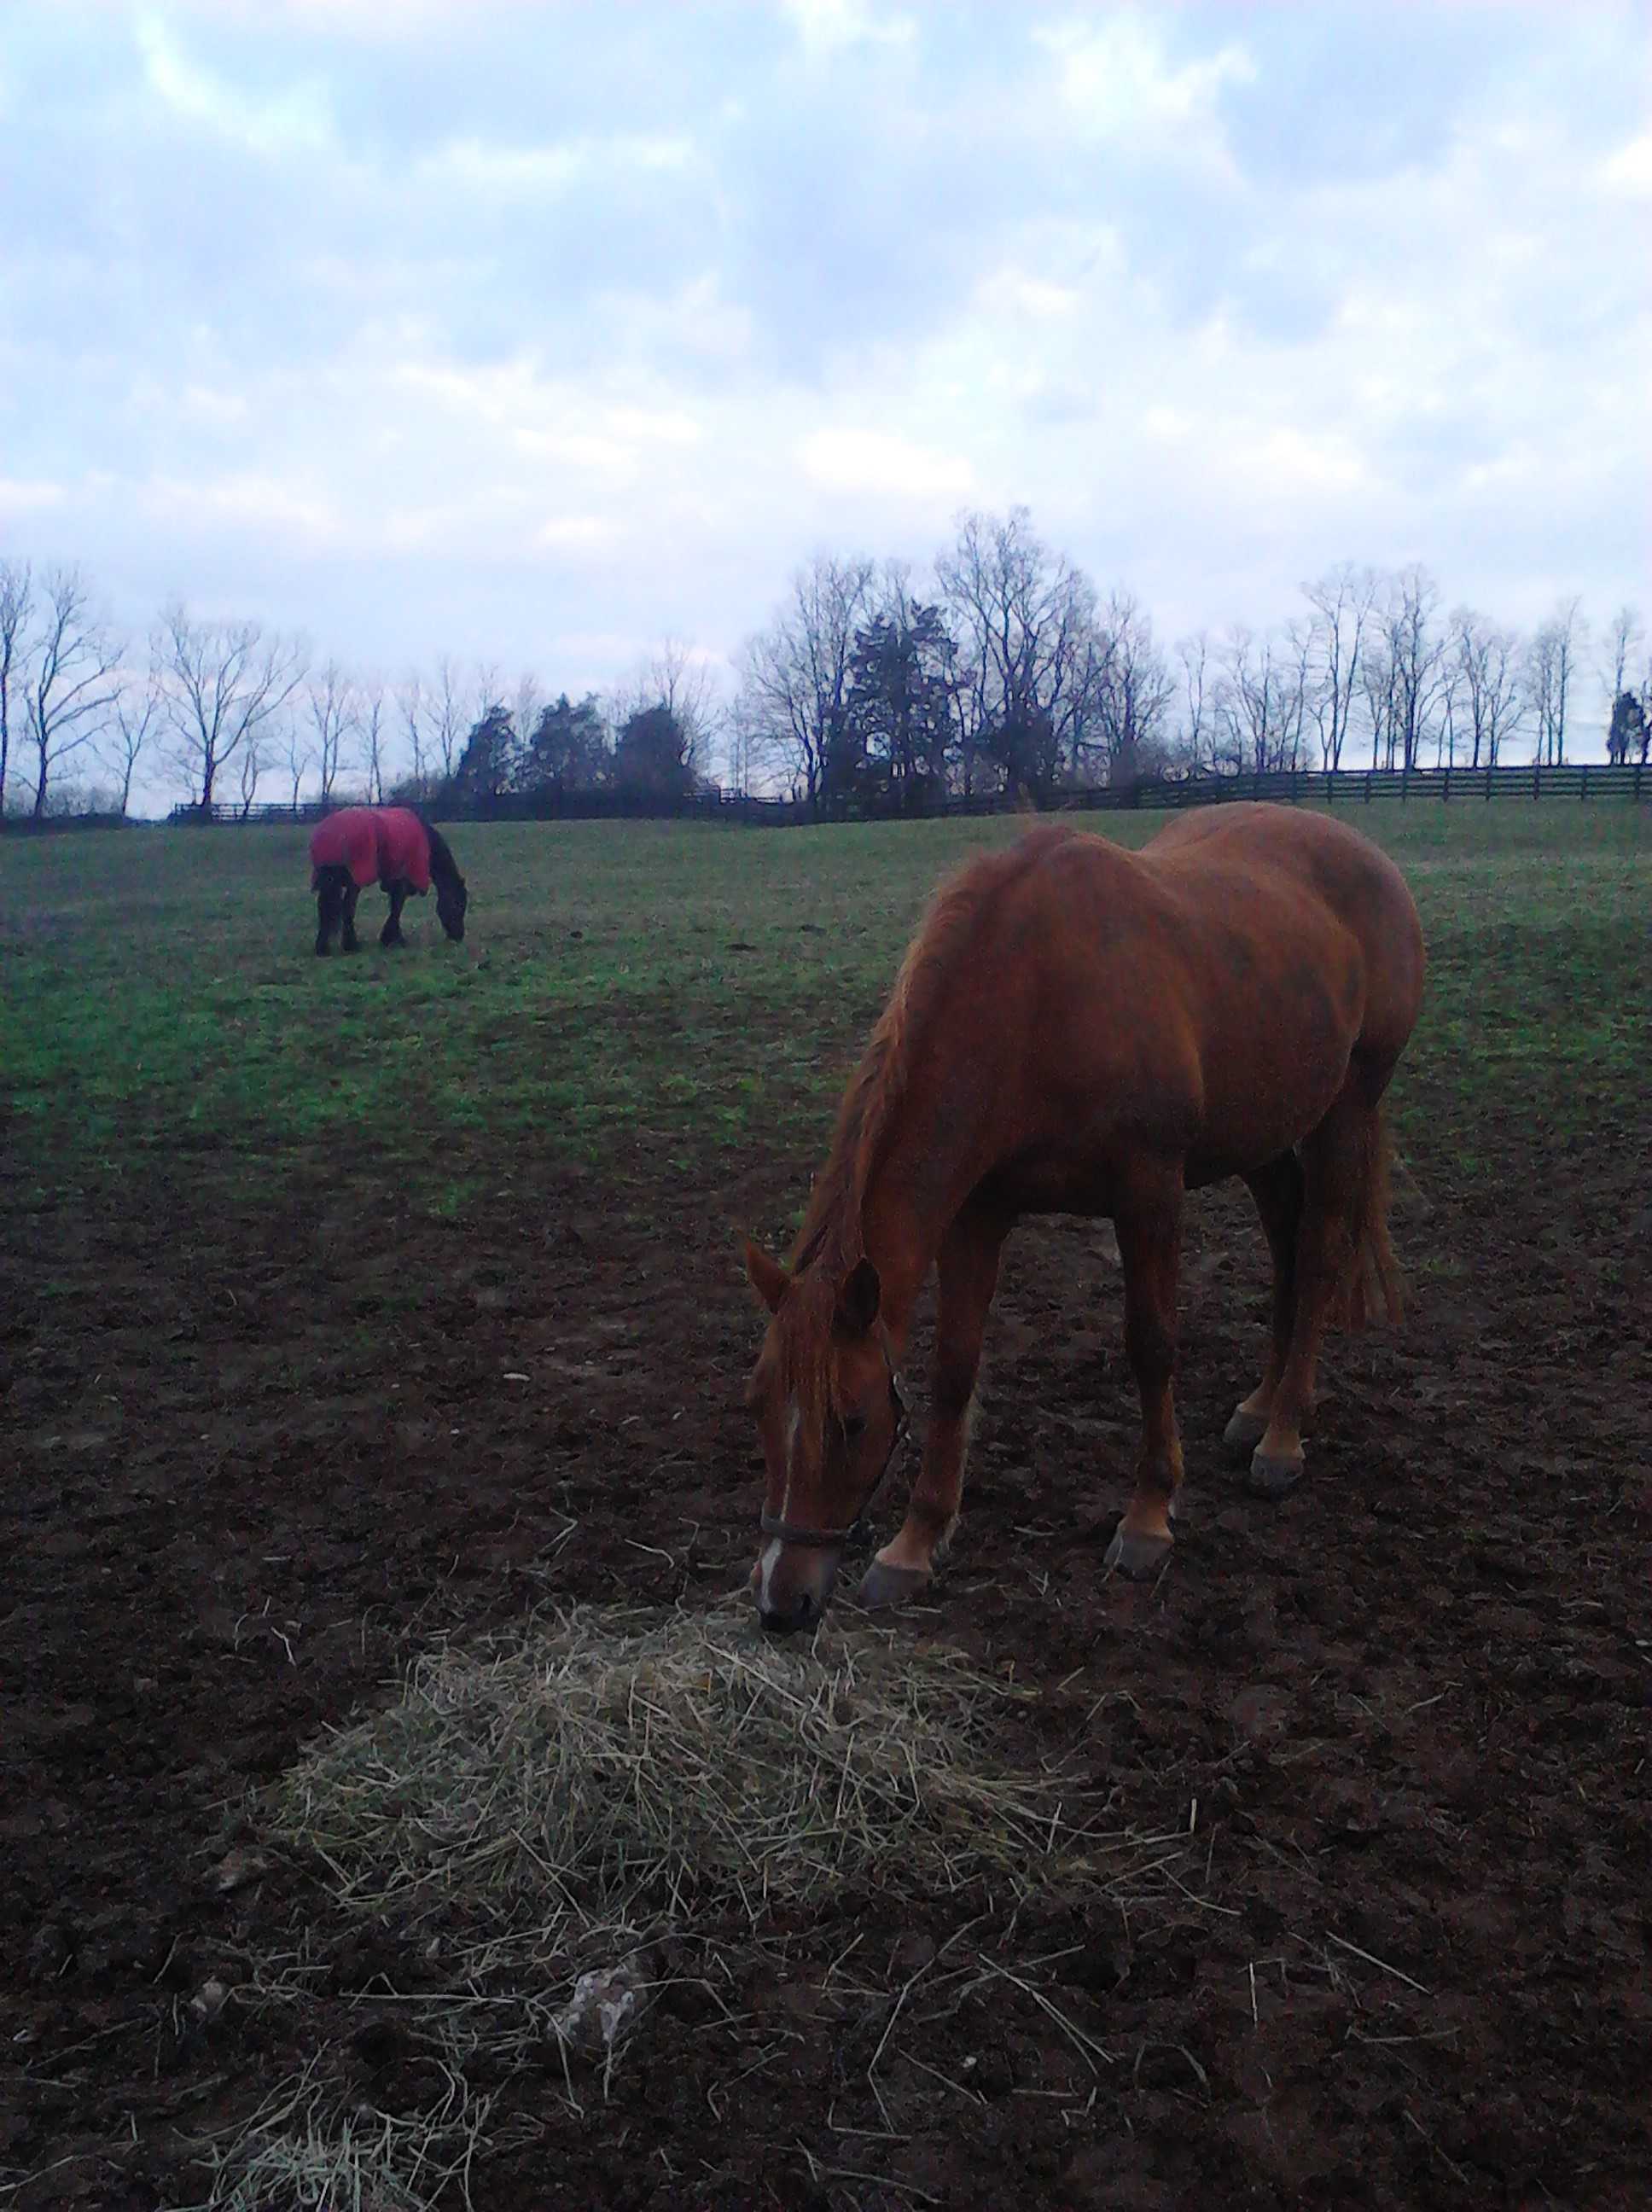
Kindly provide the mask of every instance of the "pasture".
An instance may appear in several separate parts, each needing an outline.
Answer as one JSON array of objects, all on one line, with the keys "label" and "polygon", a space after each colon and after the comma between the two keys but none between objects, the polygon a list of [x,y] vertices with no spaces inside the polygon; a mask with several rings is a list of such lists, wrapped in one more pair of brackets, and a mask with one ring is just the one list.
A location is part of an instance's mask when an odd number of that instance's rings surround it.
[{"label": "pasture", "polygon": [[[1430,943],[1428,1000],[1389,1099],[1400,1156],[1394,1229],[1413,1300],[1406,1329],[1330,1341],[1308,1482],[1279,1504],[1248,1496],[1218,1449],[1264,1339],[1266,1255],[1242,1191],[1195,1200],[1182,1273],[1180,1384],[1188,1506],[1168,1571],[1139,1586],[1102,1574],[1138,1434],[1107,1232],[1059,1218],[1017,1231],[998,1295],[959,1542],[924,1606],[870,1627],[838,1608],[819,1649],[759,1645],[737,1593],[755,1553],[760,1457],[740,1393],[761,1333],[736,1237],[789,1238],[841,1091],[928,889],[957,856],[1017,834],[1008,819],[757,833],[671,823],[452,826],[472,898],[465,945],[443,943],[430,900],[409,907],[407,951],[379,949],[380,895],[363,897],[361,954],[317,962],[301,830],[180,829],[0,842],[0,1069],[3,1075],[0,1651],[0,2203],[244,2206],[736,2207],[1639,2204],[1651,2161],[1648,1720],[1652,1712],[1652,1389],[1645,1116],[1652,1045],[1652,824],[1631,807],[1432,805],[1355,816],[1406,867]],[[557,1710],[586,1697],[580,1624],[618,1622],[661,1666],[699,1621],[771,1686],[731,1701],[708,1676],[695,1759],[751,1745],[758,1705],[813,1711],[813,1678],[835,1685],[817,1739],[890,1684],[932,1730],[989,1744],[1000,1849],[938,1872],[932,1835],[840,1854],[801,1890],[766,1882],[760,1850],[716,1910],[689,1899],[649,1953],[653,1997],[612,2063],[579,2067],[544,2024],[595,1954],[501,1948],[454,1964],[453,1904],[363,1873],[311,1806],[385,1794],[387,1736],[340,1736],[292,1778],[322,1731],[382,1714],[422,1653],[505,1680],[537,1608]],[[428,1804],[393,1774],[373,1834],[434,1833]],[[835,1833],[850,1760],[795,1814]],[[1110,817],[1096,826],[1139,842],[1158,823]]]}]

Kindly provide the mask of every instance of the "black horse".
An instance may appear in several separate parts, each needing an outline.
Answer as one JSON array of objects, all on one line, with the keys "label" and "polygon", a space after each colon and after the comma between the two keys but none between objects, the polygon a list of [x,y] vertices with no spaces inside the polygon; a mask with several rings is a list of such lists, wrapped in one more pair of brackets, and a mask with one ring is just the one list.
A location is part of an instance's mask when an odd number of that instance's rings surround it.
[{"label": "black horse", "polygon": [[403,807],[351,807],[325,816],[313,832],[310,851],[318,912],[317,956],[327,955],[335,930],[344,952],[358,950],[354,915],[361,890],[377,880],[390,899],[390,911],[380,942],[387,948],[404,945],[399,921],[406,899],[434,888],[439,921],[450,940],[463,941],[469,890],[443,836],[415,810]]}]

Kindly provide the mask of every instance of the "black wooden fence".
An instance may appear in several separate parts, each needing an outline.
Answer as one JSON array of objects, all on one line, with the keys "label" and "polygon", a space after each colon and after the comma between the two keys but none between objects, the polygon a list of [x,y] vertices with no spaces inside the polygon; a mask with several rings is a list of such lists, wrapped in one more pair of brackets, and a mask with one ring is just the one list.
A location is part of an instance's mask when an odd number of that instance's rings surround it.
[{"label": "black wooden fence", "polygon": [[[1578,763],[1471,769],[1302,770],[1145,780],[1125,787],[1060,787],[1038,802],[1036,812],[1178,809],[1225,801],[1260,799],[1346,809],[1382,802],[1473,803],[1509,799],[1541,801],[1652,800],[1652,763],[1621,764]],[[1003,792],[949,795],[915,805],[901,795],[886,801],[805,802],[703,790],[676,799],[612,790],[511,793],[471,800],[440,799],[428,808],[434,819],[450,821],[672,818],[708,820],[776,827],[836,821],[982,816],[1029,810],[1025,800]],[[178,805],[168,818],[173,823],[312,823],[353,799],[287,804]]]}]

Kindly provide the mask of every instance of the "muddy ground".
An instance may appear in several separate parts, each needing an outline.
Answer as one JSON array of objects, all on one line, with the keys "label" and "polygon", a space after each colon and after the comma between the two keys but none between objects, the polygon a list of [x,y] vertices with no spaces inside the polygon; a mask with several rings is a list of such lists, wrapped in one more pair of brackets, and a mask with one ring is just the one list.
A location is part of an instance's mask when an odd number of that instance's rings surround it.
[{"label": "muddy ground", "polygon": [[[1042,2009],[980,1998],[924,2024],[884,2082],[888,2126],[860,2092],[887,2011],[862,2017],[823,1984],[847,1941],[920,1964],[957,1929],[955,1905],[918,1928],[867,1892],[839,1923],[793,1933],[793,1979],[778,1992],[757,1960],[734,2029],[682,1999],[650,2016],[646,2050],[578,2118],[531,2074],[491,2084],[515,2139],[472,2183],[478,2207],[697,2206],[1641,2206],[1652,2185],[1652,1369],[1625,1253],[1651,1228],[1633,1147],[1557,1142],[1510,1113],[1484,1133],[1493,1170],[1465,1196],[1425,1158],[1401,1196],[1399,1241],[1420,1273],[1408,1332],[1334,1346],[1308,1485],[1283,1505],[1253,1501],[1220,1465],[1216,1439],[1260,1354],[1265,1286],[1260,1237],[1239,1203],[1200,1200],[1187,1252],[1181,1401],[1191,1481],[1186,1531],[1160,1583],[1133,1589],[1101,1572],[1134,1439],[1105,1233],[1065,1222],[1022,1231],[1001,1292],[963,1525],[950,1571],[914,1631],[952,1638],[1048,1691],[1038,1729],[1127,1820],[1200,1838],[1186,1898],[1136,1913],[1058,1891],[1022,1916],[1013,1946],[1107,2058],[1086,2061]],[[380,1686],[433,1632],[508,1620],[548,1592],[596,1601],[699,1601],[736,1585],[752,1555],[756,1461],[738,1392],[758,1332],[727,1230],[787,1218],[810,1164],[754,1156],[725,1189],[695,1191],[639,1153],[599,1175],[530,1163],[456,1226],[412,1218],[367,1146],[350,1158],[272,1161],[270,1194],[176,1151],[87,1191],[9,1183],[0,1545],[0,2172],[19,2207],[178,2205],[204,2192],[191,2142],[243,2116],[307,2052],[288,2020],[233,1995],[249,1960],[302,1932],[327,1957],[341,2036],[396,1943],[343,1936],[303,1872],[282,1865],[221,1897],[210,1883],[246,1794]],[[214,1974],[233,1994],[204,2028],[187,2001]]]}]

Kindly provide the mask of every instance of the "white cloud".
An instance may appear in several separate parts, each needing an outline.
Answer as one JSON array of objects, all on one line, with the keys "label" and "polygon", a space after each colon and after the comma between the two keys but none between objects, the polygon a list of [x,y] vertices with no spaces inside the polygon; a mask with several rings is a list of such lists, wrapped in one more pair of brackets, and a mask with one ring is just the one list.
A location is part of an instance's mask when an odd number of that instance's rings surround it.
[{"label": "white cloud", "polygon": [[195,523],[204,521],[276,529],[307,539],[333,539],[342,535],[341,520],[334,505],[322,495],[307,495],[290,484],[251,471],[193,479],[160,476],[138,487],[144,510],[156,520]]},{"label": "white cloud", "polygon": [[782,0],[782,7],[808,52],[821,56],[859,45],[905,46],[915,41],[918,28],[913,16],[900,13],[881,14],[865,0]]},{"label": "white cloud", "polygon": [[163,20],[146,14],[137,21],[137,40],[143,58],[148,84],[168,109],[263,156],[319,153],[334,144],[334,131],[325,92],[314,83],[299,83],[277,94],[243,92],[189,57]]},{"label": "white cloud", "polygon": [[1637,198],[1652,198],[1652,132],[1643,132],[1623,144],[1598,165],[1596,174],[1600,185],[1610,193]]},{"label": "white cloud", "polygon": [[179,402],[185,414],[209,423],[225,426],[244,422],[249,416],[249,404],[242,394],[219,391],[203,385],[191,383],[185,386]]},{"label": "white cloud", "polygon": [[60,506],[66,498],[65,487],[55,482],[20,480],[0,477],[0,514],[17,515]]},{"label": "white cloud", "polygon": [[1220,94],[1229,84],[1248,84],[1256,77],[1256,66],[1243,46],[1231,42],[1194,61],[1175,65],[1167,52],[1166,19],[1130,6],[1110,9],[1102,20],[1079,16],[1034,34],[1054,61],[1060,98],[1081,134],[1127,144],[1155,144],[1169,158],[1200,158],[1210,151]]},{"label": "white cloud", "polygon": [[509,147],[471,138],[453,140],[422,163],[424,175],[457,188],[530,195],[556,194],[608,171],[664,173],[687,169],[695,160],[695,149],[688,138],[620,133],[609,138],[582,137],[545,146]]},{"label": "white cloud", "polygon": [[845,428],[817,430],[803,439],[798,455],[806,476],[817,485],[838,494],[867,494],[880,498],[893,495],[924,500],[966,498],[974,489],[974,473],[967,459],[886,433]]},{"label": "white cloud", "polygon": [[621,536],[621,526],[614,518],[598,514],[574,514],[548,518],[534,530],[531,543],[541,550],[574,550],[600,548],[612,544]]}]

